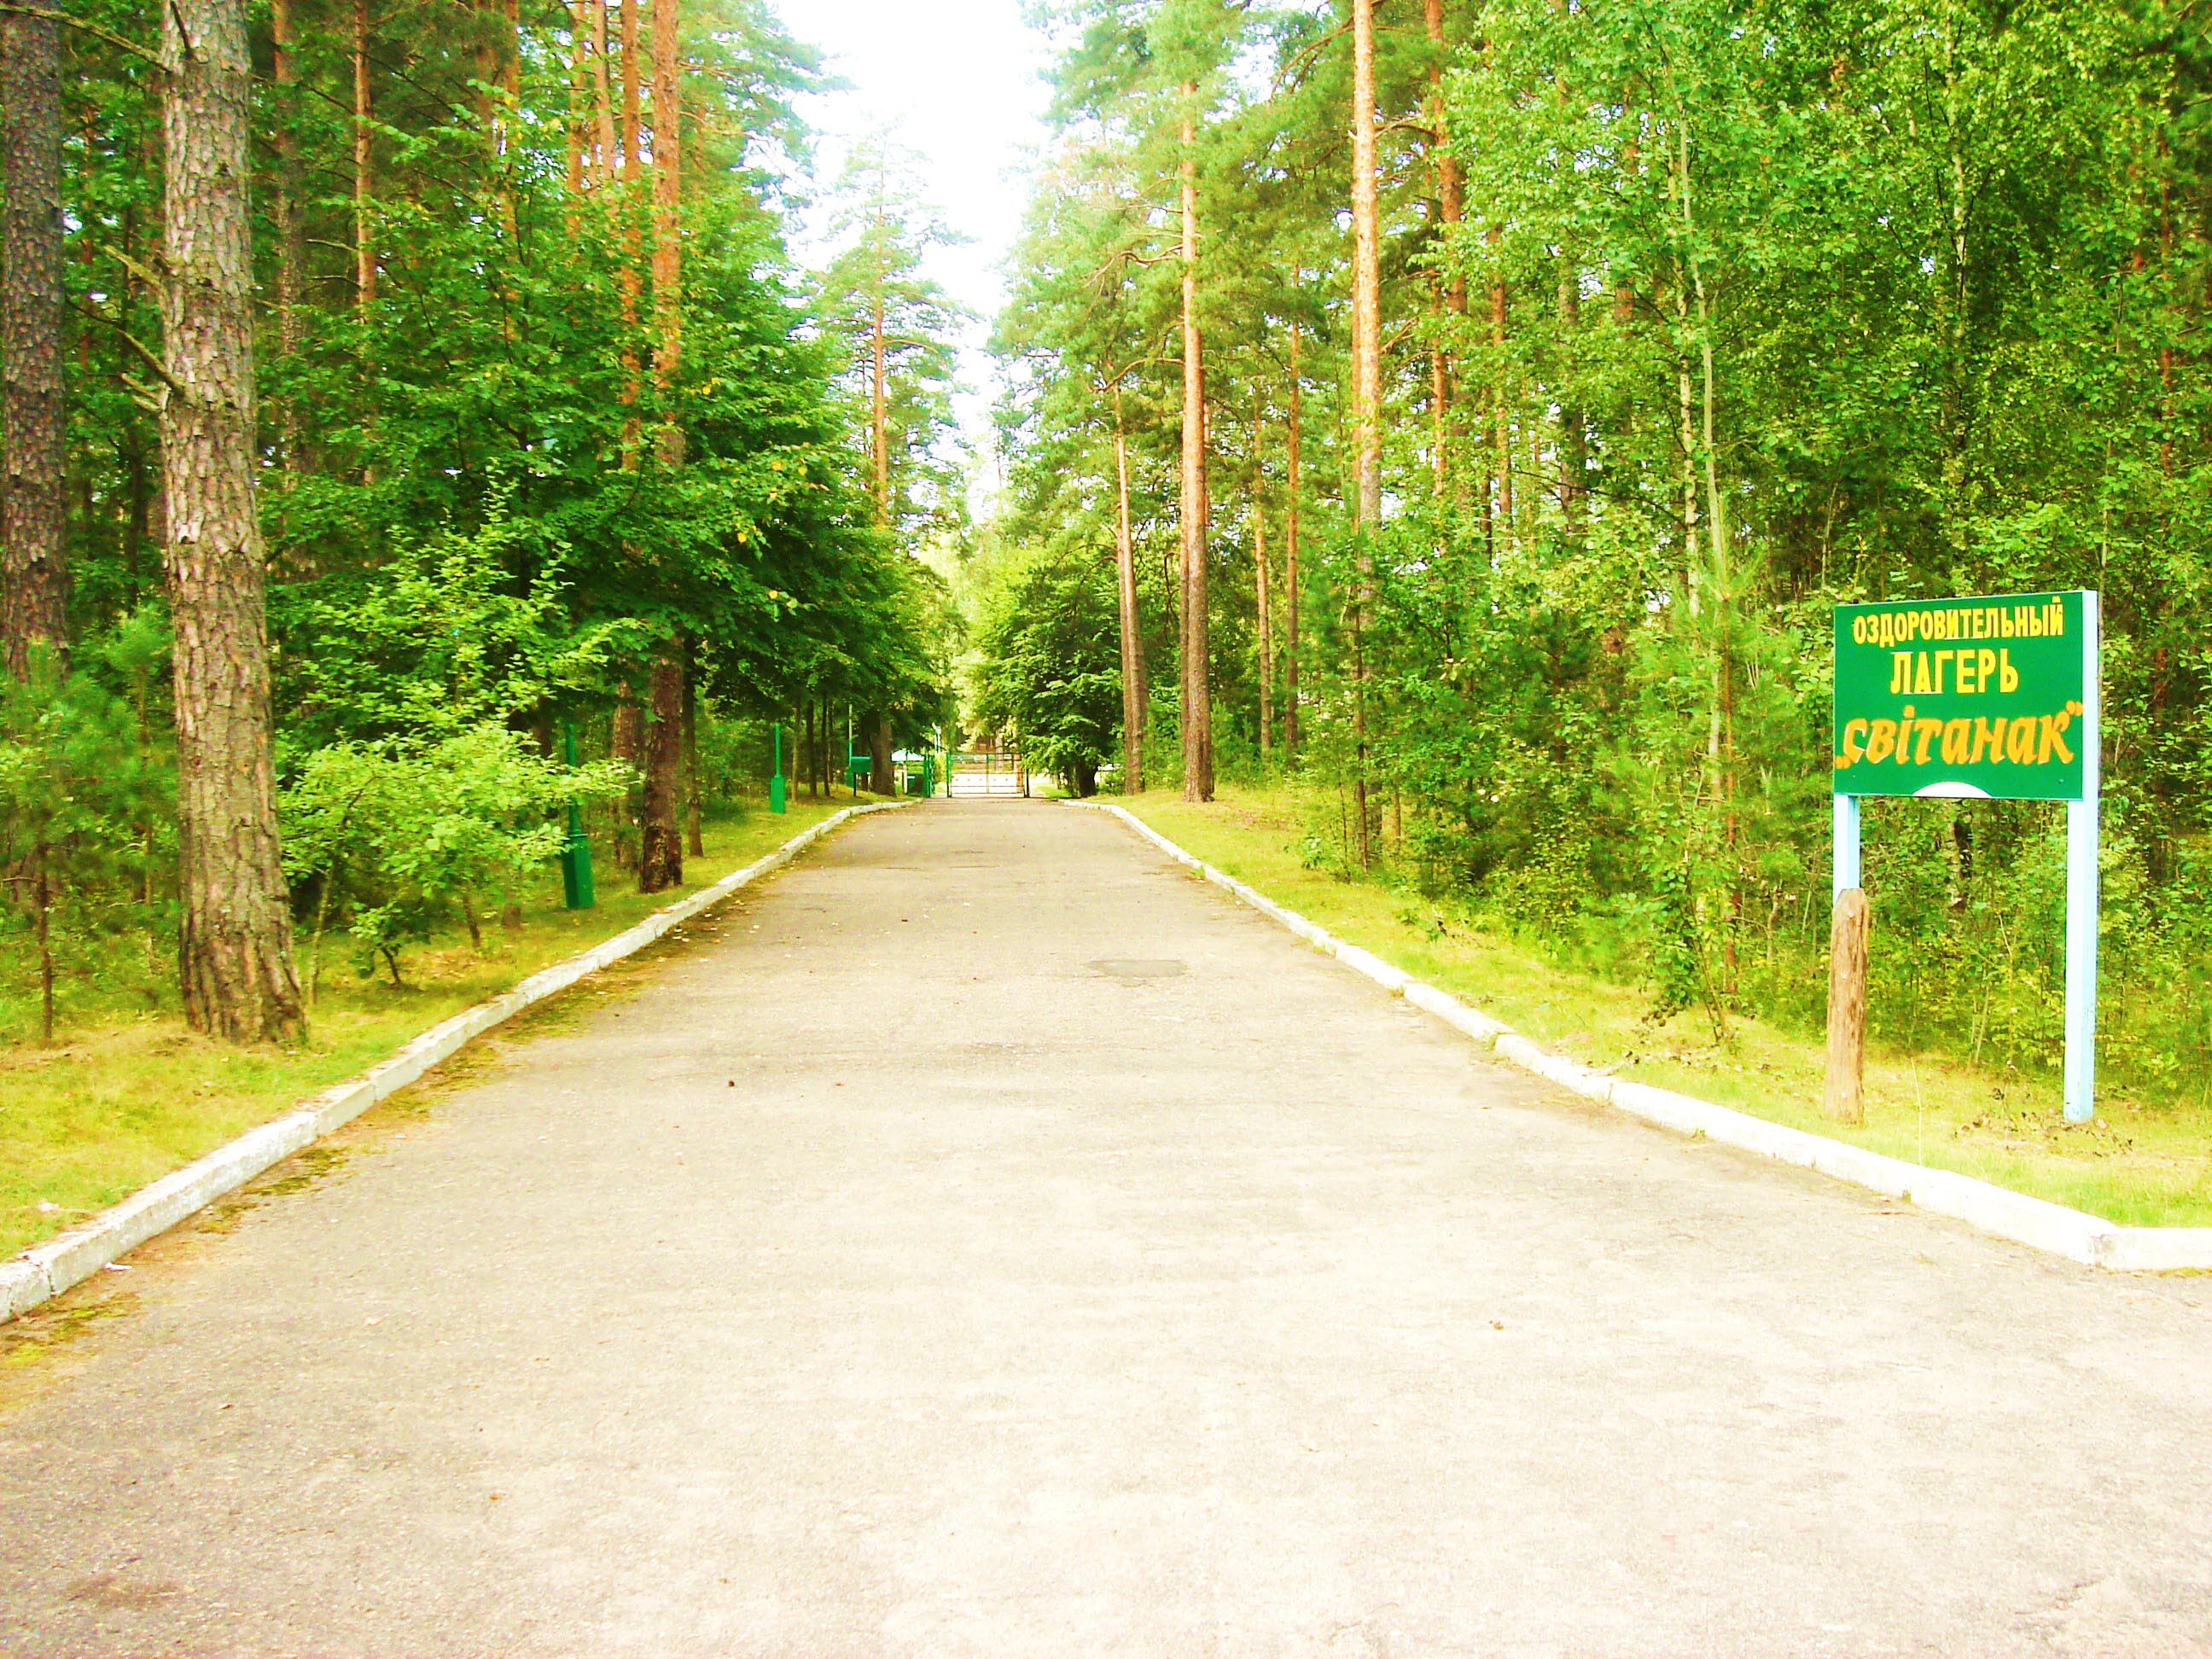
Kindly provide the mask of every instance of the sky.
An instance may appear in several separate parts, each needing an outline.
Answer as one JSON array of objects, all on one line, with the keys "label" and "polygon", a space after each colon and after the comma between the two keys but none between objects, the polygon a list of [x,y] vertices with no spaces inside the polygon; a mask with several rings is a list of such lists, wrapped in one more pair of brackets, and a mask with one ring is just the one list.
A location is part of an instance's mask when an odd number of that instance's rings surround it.
[{"label": "sky", "polygon": [[[1028,157],[1042,138],[1044,42],[1020,21],[1020,0],[775,0],[793,35],[822,49],[848,89],[808,100],[803,112],[819,137],[818,176],[825,184],[836,179],[847,145],[880,127],[916,157],[924,198],[950,228],[970,239],[961,246],[931,250],[927,269],[951,296],[978,315],[962,343],[966,394],[960,401],[961,424],[980,454],[988,442],[991,369],[984,343],[1005,293],[1000,267],[1019,232]],[[819,264],[826,251],[802,240],[797,252],[811,264]]]}]

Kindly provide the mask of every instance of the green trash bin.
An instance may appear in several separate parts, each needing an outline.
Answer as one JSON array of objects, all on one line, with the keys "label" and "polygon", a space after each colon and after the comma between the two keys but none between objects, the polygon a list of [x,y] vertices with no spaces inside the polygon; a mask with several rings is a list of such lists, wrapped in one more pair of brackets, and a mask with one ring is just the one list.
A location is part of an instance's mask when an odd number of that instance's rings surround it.
[{"label": "green trash bin", "polygon": [[[563,878],[564,905],[569,910],[593,908],[595,897],[590,842],[584,832],[580,806],[573,799],[567,805],[567,836],[558,858]],[[564,754],[567,765],[573,769],[577,764],[577,747],[574,725],[564,725]]]}]

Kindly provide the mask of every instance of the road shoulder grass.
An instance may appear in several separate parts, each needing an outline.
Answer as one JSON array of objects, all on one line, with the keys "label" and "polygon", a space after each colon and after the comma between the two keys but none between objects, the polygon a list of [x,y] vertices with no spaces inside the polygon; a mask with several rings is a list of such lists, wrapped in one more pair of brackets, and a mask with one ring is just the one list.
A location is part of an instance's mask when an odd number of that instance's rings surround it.
[{"label": "road shoulder grass", "polygon": [[2148,1104],[2107,1094],[2094,1123],[2071,1127],[2062,1117],[2059,1079],[1976,1065],[1947,1055],[1869,1046],[1863,1125],[1841,1125],[1820,1110],[1825,1054],[1821,1039],[1739,1017],[1723,1045],[1697,1013],[1651,1026],[1648,993],[1564,968],[1510,937],[1439,915],[1432,907],[1376,883],[1345,881],[1299,860],[1297,802],[1287,790],[1225,789],[1213,804],[1193,806],[1159,791],[1115,800],[1187,850],[1404,970],[1438,985],[1554,1051],[1592,1066],[1935,1168],[1954,1170],[2128,1225],[2212,1225],[2212,1122],[2183,1107]]},{"label": "road shoulder grass", "polygon": [[614,934],[763,855],[852,802],[794,800],[782,816],[756,809],[705,825],[705,855],[687,860],[684,886],[649,896],[635,892],[633,878],[611,867],[601,870],[598,905],[580,913],[562,908],[557,872],[548,871],[526,898],[517,926],[487,926],[481,954],[462,936],[437,938],[403,957],[404,986],[359,977],[347,962],[343,940],[327,945],[309,1041],[294,1048],[239,1048],[194,1035],[176,1015],[161,1014],[67,1031],[55,1045],[0,1044],[0,1260],[39,1243],[390,1054],[421,1031]]}]

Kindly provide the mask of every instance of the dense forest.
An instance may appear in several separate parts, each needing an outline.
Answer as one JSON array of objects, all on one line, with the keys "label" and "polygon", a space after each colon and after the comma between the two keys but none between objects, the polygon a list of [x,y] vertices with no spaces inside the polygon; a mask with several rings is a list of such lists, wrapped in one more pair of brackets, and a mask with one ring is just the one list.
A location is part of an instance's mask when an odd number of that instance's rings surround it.
[{"label": "dense forest", "polygon": [[832,187],[843,252],[817,277],[789,252],[812,161],[794,100],[824,81],[818,61],[757,0],[577,0],[576,4],[193,0],[166,8],[88,1],[4,15],[6,495],[0,793],[6,1028],[16,1036],[76,1018],[179,1006],[197,1030],[240,1040],[289,1037],[304,1029],[327,935],[368,972],[441,927],[471,935],[565,843],[567,805],[584,803],[599,851],[648,893],[677,884],[716,799],[766,778],[770,720],[782,724],[787,769],[823,785],[853,740],[888,778],[890,750],[944,719],[958,619],[917,549],[963,521],[959,478],[945,464],[944,303],[915,263],[930,229],[878,146]]},{"label": "dense forest", "polygon": [[[1654,1012],[1726,1030],[1739,1009],[1817,1026],[1828,916],[1830,616],[1837,602],[2085,587],[2105,595],[2105,1056],[2126,1084],[2202,1101],[2212,1071],[2205,832],[2212,418],[2205,325],[2212,295],[2211,45],[2199,7],[2088,0],[1828,6],[1542,0],[1068,0],[1039,9],[1056,48],[1053,124],[997,343],[1010,380],[1000,420],[1012,462],[977,677],[982,703],[1067,768],[1211,799],[1217,784],[1288,781],[1303,805],[1306,861],[1518,931],[1570,960],[1650,986]],[[1865,881],[1875,906],[1876,1030],[2040,1071],[2057,1054],[2063,829],[2058,809],[2025,802],[1871,803]]]},{"label": "dense forest", "polygon": [[[12,1033],[112,1009],[178,1006],[200,1030],[254,1040],[301,1030],[329,939],[367,971],[441,927],[468,933],[560,849],[572,800],[612,862],[648,892],[677,882],[705,813],[765,772],[771,720],[810,781],[934,734],[1000,737],[1072,789],[1287,790],[1309,865],[1414,895],[1439,928],[1472,919],[1650,990],[1654,1019],[1819,1021],[1827,917],[1829,621],[1838,602],[2091,586],[2105,596],[2105,1059],[2130,1087],[2197,1099],[2212,1085],[2207,654],[2212,44],[2188,5],[1561,5],[1552,0],[1051,0],[1032,14],[1054,52],[1049,127],[996,331],[1000,487],[980,525],[952,424],[957,309],[925,274],[938,223],[891,137],[861,143],[823,191],[836,252],[812,273],[790,251],[817,185],[798,102],[824,73],[760,0],[88,4],[4,14],[6,495],[0,612],[0,962]],[[2047,805],[1949,800],[1869,805],[1877,1031],[2039,1071],[2057,1058],[2063,826]]]}]

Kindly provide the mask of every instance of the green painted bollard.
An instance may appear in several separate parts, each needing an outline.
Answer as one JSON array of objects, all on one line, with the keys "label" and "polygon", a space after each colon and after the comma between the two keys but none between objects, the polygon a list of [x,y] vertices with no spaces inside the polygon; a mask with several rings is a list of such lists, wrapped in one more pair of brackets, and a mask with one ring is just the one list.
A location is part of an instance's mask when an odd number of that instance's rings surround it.
[{"label": "green painted bollard", "polygon": [[771,724],[774,754],[771,778],[769,781],[769,810],[775,814],[786,812],[786,784],[781,770],[781,725]]},{"label": "green painted bollard", "polygon": [[[566,908],[573,910],[593,908],[595,898],[590,844],[583,830],[580,807],[572,799],[568,806],[568,836],[560,856]],[[575,734],[573,724],[564,725],[564,753],[567,764],[573,768],[577,759]]]}]

